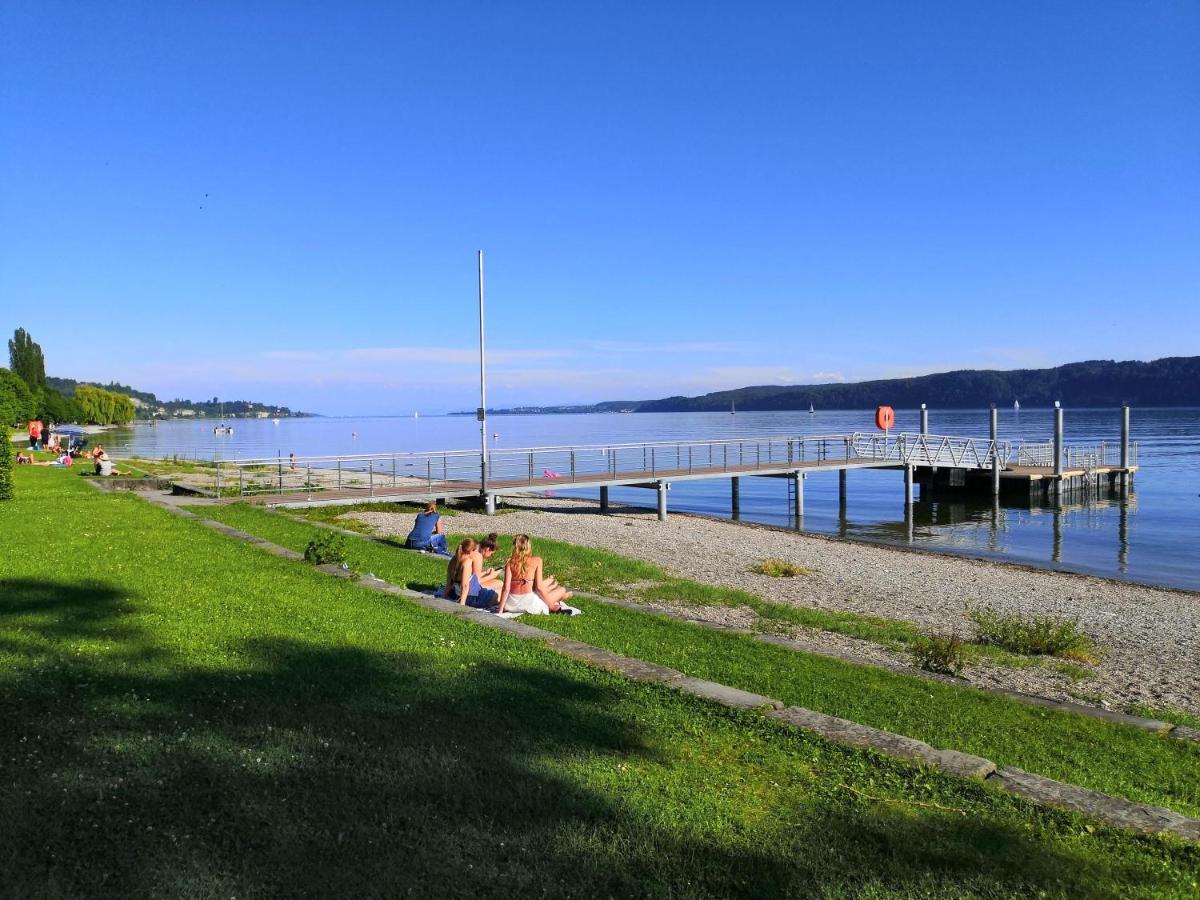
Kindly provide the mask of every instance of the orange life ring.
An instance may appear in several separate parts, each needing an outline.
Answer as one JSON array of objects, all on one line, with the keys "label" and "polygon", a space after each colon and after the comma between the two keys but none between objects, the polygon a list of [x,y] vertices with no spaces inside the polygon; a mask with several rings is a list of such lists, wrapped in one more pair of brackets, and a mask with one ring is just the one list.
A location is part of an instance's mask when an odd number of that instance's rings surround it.
[{"label": "orange life ring", "polygon": [[875,421],[877,426],[880,430],[889,431],[895,425],[895,416],[894,409],[889,406],[877,406]]}]

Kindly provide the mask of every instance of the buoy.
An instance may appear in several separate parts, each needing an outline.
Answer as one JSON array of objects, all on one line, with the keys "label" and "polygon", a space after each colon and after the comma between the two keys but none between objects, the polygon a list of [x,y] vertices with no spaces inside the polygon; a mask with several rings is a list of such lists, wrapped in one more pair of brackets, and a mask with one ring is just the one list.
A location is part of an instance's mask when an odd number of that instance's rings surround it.
[{"label": "buoy", "polygon": [[890,431],[895,423],[895,416],[894,409],[889,406],[877,406],[875,421],[878,428],[884,431]]}]

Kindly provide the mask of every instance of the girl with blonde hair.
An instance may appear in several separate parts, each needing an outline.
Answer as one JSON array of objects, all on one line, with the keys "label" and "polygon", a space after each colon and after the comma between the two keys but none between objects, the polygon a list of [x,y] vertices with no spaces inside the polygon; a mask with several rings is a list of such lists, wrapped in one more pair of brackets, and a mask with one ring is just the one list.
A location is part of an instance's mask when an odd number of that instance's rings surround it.
[{"label": "girl with blonde hair", "polygon": [[532,555],[531,540],[525,533],[514,536],[512,554],[505,568],[498,612],[545,614],[562,611],[564,601],[573,595],[558,584],[551,585],[544,574],[542,557]]}]

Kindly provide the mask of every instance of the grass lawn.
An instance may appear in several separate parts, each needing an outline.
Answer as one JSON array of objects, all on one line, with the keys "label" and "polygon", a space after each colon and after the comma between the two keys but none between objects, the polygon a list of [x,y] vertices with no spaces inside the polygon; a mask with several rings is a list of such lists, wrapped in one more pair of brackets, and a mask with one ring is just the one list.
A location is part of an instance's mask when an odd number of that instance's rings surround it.
[{"label": "grass lawn", "polygon": [[966,783],[822,742],[764,720],[586,667],[529,642],[420,609],[233,541],[128,495],[99,493],[67,471],[36,469],[17,472],[18,500],[0,506],[0,885],[8,896],[336,894],[478,896],[764,896],[859,893],[874,896],[1193,896],[1200,867],[1200,849],[1169,840],[1133,837]]},{"label": "grass lawn", "polygon": [[[1073,714],[1046,710],[976,690],[848,663],[679,622],[659,615],[580,600],[586,616],[538,618],[534,624],[614,651],[663,664],[690,674],[771,696],[786,702],[918,738],[936,746],[980,754],[1002,765],[1013,765],[1049,777],[1200,816],[1200,746]],[[445,561],[374,542],[348,539],[352,567],[403,585],[428,591],[445,579]],[[301,552],[318,530],[288,516],[242,504],[202,510],[203,514]],[[608,553],[538,538],[534,547],[547,559],[547,569],[568,586],[605,584],[613,578]],[[624,578],[649,565],[617,557]],[[681,582],[685,590],[700,591],[707,586]],[[499,549],[507,553],[507,538]]]}]

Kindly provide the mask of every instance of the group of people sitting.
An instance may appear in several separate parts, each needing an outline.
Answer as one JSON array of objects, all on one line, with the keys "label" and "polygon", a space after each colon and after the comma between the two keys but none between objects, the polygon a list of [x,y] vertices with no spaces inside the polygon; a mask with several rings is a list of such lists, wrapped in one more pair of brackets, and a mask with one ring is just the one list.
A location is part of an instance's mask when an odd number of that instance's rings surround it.
[{"label": "group of people sitting", "polygon": [[573,595],[545,572],[542,558],[532,554],[532,542],[526,534],[514,535],[512,554],[502,570],[484,567],[484,562],[497,552],[497,536],[493,533],[479,543],[468,537],[461,541],[447,568],[445,596],[463,605],[486,609],[498,613],[524,613],[539,615],[575,611],[564,603]]},{"label": "group of people sitting", "polygon": [[481,541],[465,537],[451,556],[444,525],[433,501],[417,517],[406,541],[407,548],[449,556],[444,596],[461,604],[496,612],[541,614],[578,612],[564,603],[573,595],[545,572],[542,558],[532,554],[531,539],[520,533],[514,537],[512,554],[503,569],[485,568],[483,564],[497,552],[497,536],[494,532]]},{"label": "group of people sitting", "polygon": [[92,450],[81,454],[71,452],[59,446],[50,447],[49,443],[45,449],[60,452],[59,456],[55,460],[40,461],[36,460],[32,452],[26,454],[19,451],[15,460],[18,465],[31,465],[45,467],[69,467],[73,465],[76,456],[81,455],[86,459],[92,460],[94,467],[94,474],[102,476],[117,476],[128,474],[116,469],[102,445],[98,445]]}]

